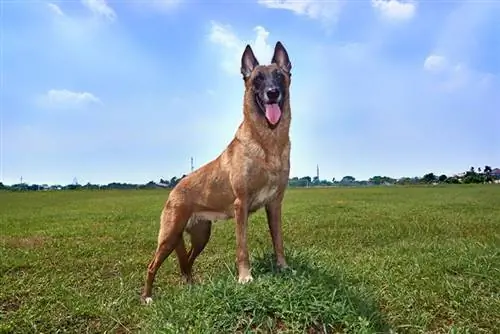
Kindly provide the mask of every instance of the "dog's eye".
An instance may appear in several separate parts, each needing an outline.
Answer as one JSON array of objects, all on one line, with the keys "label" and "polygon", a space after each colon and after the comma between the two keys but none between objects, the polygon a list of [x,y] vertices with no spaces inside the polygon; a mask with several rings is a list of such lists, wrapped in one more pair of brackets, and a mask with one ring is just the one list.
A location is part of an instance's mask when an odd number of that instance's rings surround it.
[{"label": "dog's eye", "polygon": [[258,75],[257,73],[254,79],[254,84],[257,86],[261,84],[264,79],[264,77],[262,73],[258,73]]},{"label": "dog's eye", "polygon": [[274,71],[273,74],[274,78],[279,81],[283,81],[284,80],[284,76],[283,72],[279,71]]}]

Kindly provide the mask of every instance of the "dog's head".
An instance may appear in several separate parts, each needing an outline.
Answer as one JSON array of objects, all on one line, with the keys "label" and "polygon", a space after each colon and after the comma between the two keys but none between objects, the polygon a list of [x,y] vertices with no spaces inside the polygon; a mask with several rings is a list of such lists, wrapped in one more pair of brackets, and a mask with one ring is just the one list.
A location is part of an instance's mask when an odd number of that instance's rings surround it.
[{"label": "dog's head", "polygon": [[251,104],[252,110],[256,110],[260,117],[264,117],[267,121],[269,128],[274,129],[278,125],[282,117],[285,104],[288,108],[289,98],[289,88],[291,80],[291,64],[287,52],[281,42],[277,41],[270,65],[259,65],[259,64],[250,46],[248,44],[243,53],[241,61],[241,71],[245,84],[247,101]]}]

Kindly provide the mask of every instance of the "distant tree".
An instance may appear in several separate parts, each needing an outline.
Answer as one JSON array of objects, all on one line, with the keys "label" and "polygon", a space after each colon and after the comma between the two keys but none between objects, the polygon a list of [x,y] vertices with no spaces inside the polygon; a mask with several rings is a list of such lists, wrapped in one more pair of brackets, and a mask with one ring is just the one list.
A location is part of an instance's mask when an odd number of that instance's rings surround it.
[{"label": "distant tree", "polygon": [[491,176],[492,168],[490,166],[486,165],[483,170],[483,171],[485,175],[485,182],[491,182],[493,181],[493,177]]},{"label": "distant tree", "polygon": [[24,183],[20,183],[18,184],[14,184],[10,186],[11,190],[18,191],[22,191],[27,190],[27,185]]},{"label": "distant tree", "polygon": [[458,178],[453,176],[449,177],[448,177],[445,182],[451,184],[459,184],[460,182]]},{"label": "distant tree", "polygon": [[176,186],[179,181],[176,176],[175,176],[171,178],[169,183],[172,188]]},{"label": "distant tree", "polygon": [[382,177],[380,176],[374,176],[368,180],[370,182],[376,185],[380,185],[382,182]]},{"label": "distant tree", "polygon": [[335,177],[333,177],[331,182],[333,183],[337,182],[336,181]]},{"label": "distant tree", "polygon": [[89,182],[84,186],[83,187],[89,190],[95,190],[100,188],[100,186],[96,184],[92,184]]},{"label": "distant tree", "polygon": [[411,178],[407,177],[403,177],[396,181],[397,184],[406,185],[413,183],[413,180]]},{"label": "distant tree", "polygon": [[157,186],[155,182],[154,181],[150,181],[144,185],[144,188],[157,188]]},{"label": "distant tree", "polygon": [[474,172],[470,171],[472,172],[467,172],[464,178],[463,179],[463,183],[469,184],[474,183],[482,183],[486,182],[486,175],[482,173],[479,174],[479,173]]},{"label": "distant tree", "polygon": [[310,176],[305,176],[300,179],[307,181],[309,183],[313,182],[312,181]]},{"label": "distant tree", "polygon": [[333,183],[327,180],[320,180],[319,183],[319,185],[324,186],[332,186],[333,184]]},{"label": "distant tree", "polygon": [[352,176],[344,176],[340,182],[344,184],[348,183],[352,183],[355,182],[355,178]]},{"label": "distant tree", "polygon": [[423,176],[422,181],[425,183],[431,183],[435,182],[437,178],[436,177],[433,173],[428,173]]},{"label": "distant tree", "polygon": [[475,183],[482,183],[487,182],[488,177],[486,173],[476,173],[474,167],[471,167],[469,171],[466,172],[464,177],[463,178],[462,182],[468,184]]},{"label": "distant tree", "polygon": [[300,187],[300,182],[298,177],[294,177],[289,179],[289,186],[292,187]]},{"label": "distant tree", "polygon": [[392,184],[397,183],[397,180],[387,176],[374,176],[368,180],[369,182],[376,185],[385,184]]},{"label": "distant tree", "polygon": [[82,186],[81,185],[77,183],[72,183],[74,184],[69,184],[63,187],[63,189],[72,190],[77,190],[82,188]]},{"label": "distant tree", "polygon": [[40,186],[36,184],[31,184],[33,185],[28,185],[27,188],[27,190],[34,191],[36,191],[40,189]]},{"label": "distant tree", "polygon": [[447,176],[444,174],[443,174],[439,176],[439,182],[445,182],[447,180]]}]

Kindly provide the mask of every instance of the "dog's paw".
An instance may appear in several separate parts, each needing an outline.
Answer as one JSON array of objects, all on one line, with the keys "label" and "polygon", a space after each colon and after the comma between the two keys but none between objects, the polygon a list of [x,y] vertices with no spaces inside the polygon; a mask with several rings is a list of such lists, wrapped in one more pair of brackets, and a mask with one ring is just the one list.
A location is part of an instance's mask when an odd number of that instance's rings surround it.
[{"label": "dog's paw", "polygon": [[153,299],[150,297],[145,297],[143,300],[144,304],[147,305],[151,305],[153,303]]},{"label": "dog's paw", "polygon": [[277,263],[277,267],[279,271],[286,271],[290,269],[290,266],[286,263]]},{"label": "dog's paw", "polygon": [[295,275],[296,274],[296,270],[293,269],[293,268],[286,264],[282,265],[278,265],[278,271],[282,273]]},{"label": "dog's paw", "polygon": [[238,280],[238,283],[243,284],[245,284],[253,281],[253,277],[249,274],[245,276],[240,276]]}]

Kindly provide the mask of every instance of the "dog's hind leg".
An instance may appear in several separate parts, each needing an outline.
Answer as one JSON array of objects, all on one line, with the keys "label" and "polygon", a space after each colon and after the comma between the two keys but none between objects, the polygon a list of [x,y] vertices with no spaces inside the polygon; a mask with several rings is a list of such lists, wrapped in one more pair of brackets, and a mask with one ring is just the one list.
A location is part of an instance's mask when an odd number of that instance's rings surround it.
[{"label": "dog's hind leg", "polygon": [[188,264],[188,258],[189,256],[186,250],[185,243],[183,237],[181,237],[175,249],[180,269],[183,276],[186,282],[189,283],[191,279],[190,268]]},{"label": "dog's hind leg", "polygon": [[212,222],[209,220],[200,220],[194,224],[188,231],[190,235],[191,243],[191,248],[188,255],[188,267],[189,277],[191,278],[192,271],[192,267],[196,258],[199,256],[204,249],[210,239]]},{"label": "dog's hind leg", "polygon": [[152,301],[151,297],[153,284],[157,271],[164,261],[178,245],[181,241],[183,232],[187,222],[189,214],[185,208],[168,206],[168,202],[161,216],[160,228],[157,247],[154,257],[149,264],[147,272],[145,285],[142,297],[146,303],[151,303]]}]

